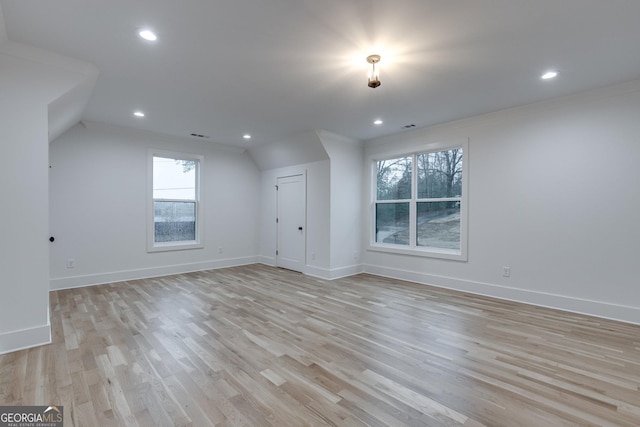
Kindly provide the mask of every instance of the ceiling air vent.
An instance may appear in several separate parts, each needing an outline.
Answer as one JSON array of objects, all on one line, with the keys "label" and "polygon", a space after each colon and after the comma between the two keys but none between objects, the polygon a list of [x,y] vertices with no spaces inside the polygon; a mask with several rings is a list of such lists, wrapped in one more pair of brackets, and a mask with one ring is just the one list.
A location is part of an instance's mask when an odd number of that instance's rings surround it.
[{"label": "ceiling air vent", "polygon": [[408,129],[416,127],[416,125],[414,124],[410,124],[403,126],[404,129]]},{"label": "ceiling air vent", "polygon": [[190,134],[192,137],[203,138],[209,139],[210,137],[206,135],[200,134],[192,133]]}]

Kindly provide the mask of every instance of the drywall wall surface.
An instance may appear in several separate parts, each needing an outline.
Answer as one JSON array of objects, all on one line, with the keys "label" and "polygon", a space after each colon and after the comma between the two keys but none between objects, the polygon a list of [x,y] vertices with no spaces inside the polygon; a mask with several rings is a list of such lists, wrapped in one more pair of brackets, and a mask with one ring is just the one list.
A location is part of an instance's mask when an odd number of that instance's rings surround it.
[{"label": "drywall wall surface", "polygon": [[[640,252],[640,227],[637,219],[640,206],[640,169],[637,164],[640,157],[640,80],[570,96],[370,141],[365,145],[364,192],[369,193],[371,158],[378,153],[413,151],[428,143],[453,141],[469,137],[469,151],[464,155],[469,167],[469,209],[468,262],[461,262],[369,251],[364,255],[365,270],[374,273],[559,308],[640,323],[640,296],[637,285],[640,269],[637,259]],[[364,229],[364,248],[368,247],[370,218],[368,214]],[[510,267],[511,277],[502,277],[503,267]]]},{"label": "drywall wall surface", "polygon": [[361,142],[326,131],[319,131],[318,134],[330,158],[330,267],[332,274],[332,278],[357,273],[361,270],[362,192],[363,162],[363,147]]},{"label": "drywall wall surface", "polygon": [[[57,238],[52,246],[50,268],[52,289],[80,286],[256,262],[258,250],[258,218],[260,173],[247,153],[240,150],[221,149],[206,143],[178,139],[96,123],[84,123],[76,126],[51,143],[51,231]],[[148,187],[148,158],[150,149],[202,155],[204,159],[202,182],[202,200],[204,211],[204,248],[162,252],[147,252],[148,206],[150,202]],[[68,259],[73,259],[73,268],[67,268]]]},{"label": "drywall wall surface", "polygon": [[[3,201],[3,207],[0,211],[0,230],[2,237],[0,244],[0,293],[0,353],[7,352],[49,342],[50,336],[48,313],[48,273],[47,172],[47,121],[45,103],[36,102],[11,102],[3,97],[0,101],[0,143],[3,155],[3,165],[0,169],[0,191]],[[10,94],[11,90],[0,77],[0,93]],[[0,68],[7,64],[0,57]]]},{"label": "drywall wall surface", "polygon": [[0,44],[0,144],[3,155],[3,165],[0,169],[0,186],[4,208],[0,210],[0,230],[2,237],[0,244],[0,290],[3,296],[0,300],[0,353],[11,351],[50,342],[50,331],[48,313],[48,263],[49,251],[48,202],[48,106],[50,102],[70,91],[82,81],[83,75],[71,66],[61,68],[58,64],[70,64],[67,60],[45,52],[9,42]]},{"label": "drywall wall surface", "polygon": [[7,38],[6,25],[4,20],[4,16],[1,5],[0,6],[0,43],[7,41]]},{"label": "drywall wall surface", "polygon": [[262,171],[260,218],[260,254],[261,262],[270,265],[275,265],[277,244],[276,236],[277,196],[275,187],[277,178],[302,174],[306,174],[306,261],[305,272],[323,277],[329,274],[330,262],[329,234],[330,232],[329,207],[330,189],[330,169],[329,160],[322,161]]}]

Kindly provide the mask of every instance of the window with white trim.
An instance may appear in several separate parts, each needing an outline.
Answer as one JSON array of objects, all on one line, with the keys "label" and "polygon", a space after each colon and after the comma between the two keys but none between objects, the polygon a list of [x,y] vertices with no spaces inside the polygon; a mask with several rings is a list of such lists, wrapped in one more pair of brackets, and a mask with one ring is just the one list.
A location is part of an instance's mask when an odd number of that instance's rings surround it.
[{"label": "window with white trim", "polygon": [[436,145],[420,151],[373,160],[372,189],[373,200],[372,207],[372,232],[370,249],[392,252],[461,260],[466,260],[466,174],[467,164],[464,154],[467,150],[467,142],[456,146]]},{"label": "window with white trim", "polygon": [[149,155],[150,159],[150,195],[148,245],[148,251],[160,251],[199,248],[203,247],[202,240],[202,228],[201,224],[202,212],[200,197],[200,177],[203,160],[203,156],[177,153],[155,151],[151,150]]}]

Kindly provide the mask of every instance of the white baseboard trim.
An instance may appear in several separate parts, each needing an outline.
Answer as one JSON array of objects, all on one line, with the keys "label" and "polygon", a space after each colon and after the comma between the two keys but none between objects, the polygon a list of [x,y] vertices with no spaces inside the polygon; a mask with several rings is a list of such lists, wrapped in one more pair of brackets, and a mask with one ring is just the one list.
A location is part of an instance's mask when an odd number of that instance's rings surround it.
[{"label": "white baseboard trim", "polygon": [[257,255],[248,257],[234,258],[210,261],[139,269],[78,276],[50,279],[50,290],[55,290],[68,289],[110,283],[170,275],[238,266],[251,264],[255,264],[258,259]]},{"label": "white baseboard trim", "polygon": [[0,355],[29,348],[52,343],[51,342],[51,329],[49,324],[42,326],[0,334]]},{"label": "white baseboard trim", "polygon": [[465,292],[549,308],[635,324],[640,324],[640,308],[559,295],[514,288],[474,281],[465,280],[375,265],[364,264],[365,273],[422,284]]},{"label": "white baseboard trim", "polygon": [[333,280],[357,274],[363,272],[363,268],[362,265],[355,265],[349,266],[333,269],[326,269],[307,265],[305,268],[305,274],[327,280]]},{"label": "white baseboard trim", "polygon": [[276,259],[273,257],[269,257],[261,255],[260,254],[258,262],[269,266],[275,266],[276,264]]},{"label": "white baseboard trim", "polygon": [[307,265],[304,269],[304,274],[314,277],[315,277],[327,280],[331,280],[330,275],[330,270],[328,269],[312,266]]},{"label": "white baseboard trim", "polygon": [[348,266],[332,269],[330,271],[331,280],[342,278],[358,274],[363,272],[363,266],[360,264],[356,265]]},{"label": "white baseboard trim", "polygon": [[[327,280],[333,280],[357,274],[363,272],[363,268],[361,264],[332,269],[330,269],[306,265],[304,268],[303,274]],[[259,263],[270,266],[276,267],[276,259],[272,257],[259,256]]]}]

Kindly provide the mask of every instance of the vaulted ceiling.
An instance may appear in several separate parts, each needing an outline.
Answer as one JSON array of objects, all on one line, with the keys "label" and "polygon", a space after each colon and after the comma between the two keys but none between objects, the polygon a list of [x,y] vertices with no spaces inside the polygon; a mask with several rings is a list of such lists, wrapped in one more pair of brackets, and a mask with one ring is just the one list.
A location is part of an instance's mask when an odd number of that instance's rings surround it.
[{"label": "vaulted ceiling", "polygon": [[[188,138],[193,133],[208,136],[209,142],[249,147],[281,140],[299,132],[322,129],[360,140],[401,132],[409,123],[420,127],[506,108],[640,77],[640,1],[634,0],[395,0],[244,0],[222,1],[188,0],[0,0],[9,40],[90,62],[100,70],[94,92],[81,118]],[[368,54],[380,54],[381,87],[372,90],[366,85]],[[141,27],[155,30],[159,40],[149,43],[137,35]],[[548,69],[558,70],[558,78],[541,81],[540,75]],[[142,109],[147,116],[138,119],[131,114]],[[381,125],[372,125],[377,118],[384,120]],[[242,139],[247,132],[253,139]]]}]

